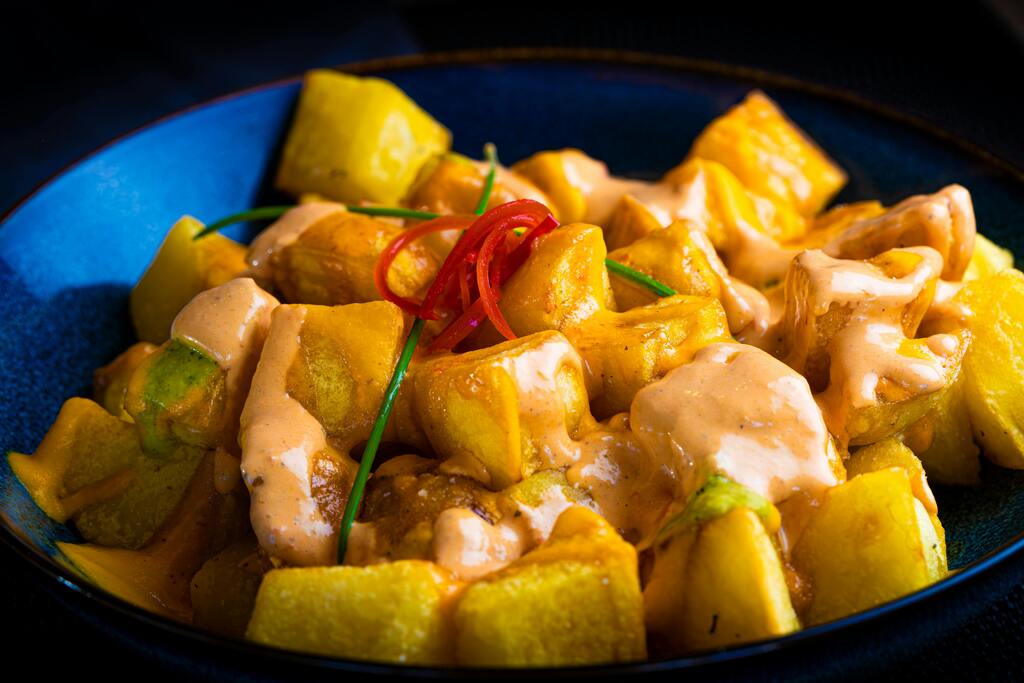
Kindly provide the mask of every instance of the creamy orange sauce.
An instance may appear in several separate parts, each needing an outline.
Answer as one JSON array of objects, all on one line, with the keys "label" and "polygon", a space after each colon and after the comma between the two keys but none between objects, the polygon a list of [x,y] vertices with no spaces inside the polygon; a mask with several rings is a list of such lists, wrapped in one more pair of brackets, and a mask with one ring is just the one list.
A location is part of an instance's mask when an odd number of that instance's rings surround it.
[{"label": "creamy orange sauce", "polygon": [[772,356],[752,346],[720,342],[699,350],[692,362],[675,369],[662,379],[641,390],[632,404],[630,422],[643,447],[656,458],[658,464],[674,471],[680,483],[679,498],[690,496],[710,474],[720,473],[777,503],[800,491],[815,493],[839,483],[841,464],[822,416],[805,379]]},{"label": "creamy orange sauce", "polygon": [[973,253],[976,228],[972,202],[969,192],[960,185],[950,185],[933,194],[913,196],[892,207],[882,215],[856,222],[822,248],[828,255],[849,259],[870,258],[892,248],[916,246],[928,246],[936,250],[943,259],[942,277],[948,280],[959,280],[965,271]]},{"label": "creamy orange sauce", "polygon": [[304,231],[321,219],[334,213],[346,211],[344,205],[332,202],[308,202],[291,209],[258,235],[250,245],[247,257],[253,276],[265,282],[273,282],[272,256],[276,253],[296,241]]},{"label": "creamy orange sauce", "polygon": [[[934,357],[920,357],[906,353],[906,341],[918,328],[910,308],[920,306],[923,298],[930,301],[930,287],[935,283],[942,268],[942,257],[928,246],[893,251],[897,256],[910,255],[917,258],[916,265],[900,277],[888,276],[880,267],[865,261],[834,259],[819,250],[808,250],[797,257],[787,284],[787,307],[784,329],[786,347],[781,355],[791,366],[801,371],[815,368],[827,356],[827,388],[817,397],[831,431],[844,441],[847,437],[846,422],[850,410],[877,405],[882,400],[881,393],[897,386],[908,395],[923,395],[937,391],[945,385],[944,359],[957,351],[959,344],[957,337],[950,335],[934,335],[925,343]],[[830,313],[843,316],[842,326],[826,339],[818,328],[818,318]]]},{"label": "creamy orange sauce", "polygon": [[313,495],[311,477],[317,455],[328,448],[326,433],[314,416],[287,393],[288,370],[299,354],[299,335],[305,316],[305,307],[284,305],[275,309],[269,334],[241,416],[240,441],[242,449],[242,474],[251,496],[250,519],[259,542],[269,554],[293,565],[333,565],[337,544],[337,529],[322,513]]},{"label": "creamy orange sauce", "polygon": [[503,520],[493,525],[466,508],[449,508],[438,516],[434,524],[433,551],[434,561],[450,570],[454,574],[463,580],[474,580],[503,567],[519,557],[525,550],[526,543],[523,533],[514,522]]}]

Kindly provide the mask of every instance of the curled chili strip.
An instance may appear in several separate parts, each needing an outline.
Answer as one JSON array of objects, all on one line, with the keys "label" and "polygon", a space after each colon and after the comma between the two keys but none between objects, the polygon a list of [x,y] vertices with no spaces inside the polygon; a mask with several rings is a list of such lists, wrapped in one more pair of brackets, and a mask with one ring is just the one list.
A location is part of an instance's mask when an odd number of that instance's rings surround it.
[{"label": "curled chili strip", "polygon": [[378,291],[384,299],[393,303],[404,311],[414,315],[420,311],[421,303],[399,295],[390,288],[387,281],[387,276],[394,261],[402,250],[414,241],[428,234],[456,229],[465,229],[473,218],[466,216],[443,216],[425,222],[403,232],[390,242],[380,256],[374,268],[374,282]]}]

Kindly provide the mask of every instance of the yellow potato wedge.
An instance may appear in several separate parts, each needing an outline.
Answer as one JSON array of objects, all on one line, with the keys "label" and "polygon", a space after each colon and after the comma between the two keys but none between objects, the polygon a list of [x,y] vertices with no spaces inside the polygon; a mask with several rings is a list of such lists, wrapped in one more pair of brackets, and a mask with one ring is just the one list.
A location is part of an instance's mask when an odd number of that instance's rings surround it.
[{"label": "yellow potato wedge", "polygon": [[306,74],[296,113],[286,141],[276,180],[276,187],[292,194],[315,193],[345,203],[372,202],[394,206],[403,198],[423,165],[432,157],[448,151],[451,134],[396,86],[385,80],[348,75],[328,70],[313,70]]},{"label": "yellow potato wedge", "polygon": [[994,243],[979,232],[975,237],[974,250],[963,278],[966,281],[974,280],[990,276],[1014,267],[1014,257],[1012,252]]},{"label": "yellow potato wedge", "polygon": [[193,239],[205,226],[191,216],[184,216],[170,229],[152,261],[131,292],[130,305],[133,324],[139,340],[159,344],[169,339],[172,322],[182,308],[199,292],[224,283],[246,270],[245,247],[220,234],[212,234],[197,240]]},{"label": "yellow potato wedge", "polygon": [[942,542],[926,509],[914,495],[909,477],[904,469],[889,468],[860,475],[835,488],[829,490],[820,508],[812,517],[794,549],[793,563],[811,582],[814,592],[805,617],[808,624],[822,623],[864,610],[913,592],[943,578],[948,570]]},{"label": "yellow potato wedge", "polygon": [[710,123],[694,142],[689,156],[717,161],[727,167],[751,190],[779,204],[795,206],[804,216],[811,216],[821,210],[846,182],[848,176],[810,138],[783,114],[777,105],[762,92],[754,90],[743,101]]},{"label": "yellow potato wedge", "polygon": [[277,647],[322,655],[385,662],[430,665],[450,664],[452,643],[447,611],[455,585],[447,571],[430,562],[408,560],[365,567],[342,566],[276,569],[266,574],[261,584],[246,635],[247,639]]},{"label": "yellow potato wedge", "polygon": [[990,277],[970,281],[955,299],[967,304],[974,314],[970,326],[973,339],[964,361],[964,392],[973,432],[986,457],[1001,466],[1016,469],[1024,469],[1024,393],[1021,388],[1024,381],[1024,273],[1010,268]]},{"label": "yellow potato wedge", "polygon": [[585,508],[575,507],[563,511],[546,543],[505,568],[467,587],[455,608],[457,662],[475,666],[551,666],[621,662],[643,659],[646,655],[642,607],[635,551],[599,515]]}]

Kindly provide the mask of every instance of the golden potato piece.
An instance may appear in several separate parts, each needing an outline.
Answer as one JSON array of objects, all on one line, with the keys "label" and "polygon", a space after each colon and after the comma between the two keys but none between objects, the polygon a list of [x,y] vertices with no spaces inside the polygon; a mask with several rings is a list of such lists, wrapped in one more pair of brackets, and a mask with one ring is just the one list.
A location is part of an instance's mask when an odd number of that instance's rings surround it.
[{"label": "golden potato piece", "polygon": [[306,74],[296,113],[286,141],[276,180],[276,187],[292,194],[315,193],[347,204],[367,201],[394,206],[403,198],[423,164],[433,156],[447,151],[451,138],[450,133],[392,83],[376,78],[363,78],[326,70],[313,70]]},{"label": "golden potato piece", "polygon": [[172,226],[150,264],[131,292],[130,305],[133,325],[140,340],[159,344],[169,339],[172,322],[180,310],[199,292],[224,283],[246,270],[245,247],[220,234],[212,234],[197,240],[193,239],[205,226],[191,216],[184,216]]},{"label": "golden potato piece", "polygon": [[1020,390],[1024,377],[1024,273],[1010,269],[993,276],[972,281],[957,295],[956,300],[967,304],[974,313],[970,326],[973,339],[964,361],[966,403],[975,437],[987,457],[1000,466],[1024,470],[1024,393]]},{"label": "golden potato piece", "polygon": [[1014,266],[1014,257],[1012,252],[994,243],[979,232],[975,237],[974,250],[963,278],[966,281],[978,279],[999,273]]},{"label": "golden potato piece", "polygon": [[[571,224],[562,227],[539,240],[528,258],[503,288],[500,306],[503,314],[514,332],[519,335],[527,335],[546,330],[560,330],[571,325],[578,324],[602,310],[616,308],[604,260],[607,254],[600,227],[584,224]],[[500,339],[490,335],[484,341],[491,342]]]},{"label": "golden potato piece", "polygon": [[407,380],[409,409],[437,452],[444,458],[457,457],[466,464],[474,463],[474,476],[494,491],[506,488],[539,469],[558,465],[572,447],[572,440],[584,419],[589,417],[582,364],[579,356],[567,339],[558,332],[545,331],[469,353],[430,358],[414,368]]},{"label": "golden potato piece", "polygon": [[621,313],[606,311],[565,332],[583,359],[592,410],[599,419],[628,410],[634,397],[639,390],[690,360],[699,349],[711,343],[731,340],[726,314],[718,300],[709,297],[676,295]]},{"label": "golden potato piece", "polygon": [[689,156],[717,161],[731,170],[748,188],[778,204],[795,206],[806,217],[821,210],[846,182],[846,174],[794,124],[788,119],[773,101],[760,91],[753,91],[743,101],[709,124],[694,142]]},{"label": "golden potato piece", "polygon": [[571,168],[577,165],[596,166],[602,168],[607,176],[607,171],[602,163],[592,159],[578,149],[566,149],[557,151],[542,151],[513,165],[512,170],[517,174],[530,181],[548,197],[550,207],[559,221],[566,224],[587,221],[588,211],[587,185],[572,173]]},{"label": "golden potato piece", "polygon": [[606,663],[641,660],[646,656],[643,616],[635,549],[616,535],[615,530],[597,514],[585,508],[572,507],[561,514],[548,541],[504,569],[486,577],[466,588],[455,609],[456,649],[458,663],[476,666],[551,666]]},{"label": "golden potato piece", "polygon": [[124,418],[130,418],[125,409],[125,400],[128,385],[132,375],[142,362],[156,351],[158,347],[148,342],[138,342],[130,347],[107,365],[94,371],[94,386],[93,399],[113,415]]},{"label": "golden potato piece", "polygon": [[909,477],[904,470],[891,468],[860,475],[829,491],[818,511],[814,514],[794,550],[793,561],[797,569],[806,574],[813,586],[813,596],[805,616],[808,624],[818,624],[870,608],[920,589],[944,577],[947,569],[942,543],[925,508],[913,493]]},{"label": "golden potato piece", "polygon": [[800,625],[792,606],[779,556],[758,515],[748,508],[737,508],[703,525],[689,554],[682,613],[678,624],[679,632],[676,637],[689,649],[706,649],[782,635],[799,629]]},{"label": "golden potato piece", "polygon": [[[383,250],[403,229],[389,222],[360,214],[345,212],[333,212],[323,216],[302,231],[298,238],[275,253],[273,267],[275,284],[287,301],[295,303],[334,305],[369,302],[382,299],[374,283],[374,268]],[[432,282],[440,261],[434,253],[420,242],[415,242],[398,255],[388,274],[388,283],[399,296],[414,297]]]},{"label": "golden potato piece", "polygon": [[260,587],[245,637],[263,644],[322,655],[386,662],[431,665],[452,663],[450,626],[447,616],[447,606],[455,587],[449,573],[430,562],[408,560],[365,567],[336,566],[327,567],[276,569],[266,574]]},{"label": "golden potato piece", "polygon": [[[427,163],[421,171],[420,176],[404,202],[412,208],[443,214],[473,214],[482,194],[488,167],[487,162],[477,162],[456,153],[448,153]],[[526,178],[499,166],[495,173],[495,180],[487,206],[491,208],[518,199],[528,198],[547,204],[551,201]]]},{"label": "golden potato piece", "polygon": [[931,480],[939,484],[958,485],[972,485],[978,483],[980,466],[978,448],[974,443],[964,390],[965,374],[962,369],[955,383],[944,389],[930,413],[906,430],[904,440],[917,454]]},{"label": "golden potato piece", "polygon": [[[675,223],[664,229],[655,231],[625,247],[613,251],[607,256],[612,260],[630,267],[650,276],[681,294],[687,295],[720,298],[722,286],[706,252],[694,241],[691,231],[697,229],[697,225],[689,220]],[[647,288],[623,277],[614,276],[610,279],[616,302],[621,310],[627,310],[655,301],[658,297]]]},{"label": "golden potato piece", "polygon": [[807,249],[821,248],[830,241],[842,233],[852,225],[860,221],[877,217],[885,213],[886,209],[881,203],[875,200],[869,200],[834,206],[815,217],[807,233],[791,245]]},{"label": "golden potato piece", "polygon": [[287,381],[288,392],[320,422],[338,450],[346,451],[368,438],[404,341],[404,321],[400,309],[387,302],[378,302],[331,307],[323,306],[303,306],[305,315],[299,336],[298,354],[288,370]]},{"label": "golden potato piece", "polygon": [[924,467],[912,450],[895,438],[890,437],[861,448],[854,452],[845,462],[848,478],[884,469],[895,467],[905,470],[910,481],[912,490],[915,496],[932,515],[937,512],[936,502],[928,482]]},{"label": "golden potato piece", "polygon": [[190,622],[192,614],[189,581],[204,561],[244,534],[246,528],[247,500],[239,488],[220,492],[215,484],[216,454],[210,453],[203,458],[177,507],[148,544],[140,550],[103,547],[90,544],[58,543],[62,561],[103,589],[131,603],[153,612],[186,622]]},{"label": "golden potato piece", "polygon": [[181,449],[171,459],[159,460],[143,455],[133,424],[111,415],[93,401],[73,397],[66,402],[34,455],[8,454],[11,468],[41,509],[58,522],[73,519],[78,530],[86,540],[102,545],[133,549],[144,546],[176,507],[203,454],[195,449]]},{"label": "golden potato piece", "polygon": [[947,280],[960,280],[967,268],[974,250],[976,228],[973,207],[969,192],[960,185],[950,185],[933,194],[910,197],[877,216],[852,223],[848,228],[824,245],[823,250],[831,256],[847,259],[869,259],[891,249],[916,246],[928,246],[939,252],[944,262],[941,277]]},{"label": "golden potato piece", "polygon": [[257,541],[251,537],[232,544],[205,562],[191,579],[190,598],[193,614],[192,624],[198,627],[232,637],[240,637],[244,635],[254,607],[256,596],[264,574],[271,568],[269,562],[259,554]]}]

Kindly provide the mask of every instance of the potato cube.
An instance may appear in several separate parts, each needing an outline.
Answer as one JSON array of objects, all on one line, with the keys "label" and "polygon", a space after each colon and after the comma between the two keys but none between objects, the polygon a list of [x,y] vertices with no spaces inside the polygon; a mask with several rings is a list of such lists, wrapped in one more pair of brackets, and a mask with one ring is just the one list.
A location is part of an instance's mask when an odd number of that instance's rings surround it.
[{"label": "potato cube", "polygon": [[579,326],[566,330],[566,334],[584,360],[588,390],[595,415],[600,418],[628,410],[637,392],[675,368],[689,361],[699,349],[711,343],[730,340],[728,321],[719,300],[710,297],[677,295],[621,313],[604,312],[589,319]]},{"label": "potato cube", "polygon": [[860,475],[839,486],[829,490],[820,508],[812,517],[794,549],[793,560],[795,567],[807,576],[813,585],[813,595],[805,617],[810,624],[824,623],[887,602],[922,588],[945,577],[947,569],[942,542],[924,506],[914,495],[906,470],[891,468]]},{"label": "potato cube", "polygon": [[895,467],[903,469],[907,474],[915,497],[923,504],[930,514],[936,514],[937,506],[922,463],[912,450],[895,438],[890,437],[858,449],[845,462],[848,478],[876,471]]},{"label": "potato cube", "polygon": [[959,485],[972,485],[978,483],[980,467],[979,450],[974,442],[964,390],[965,372],[961,369],[957,380],[943,391],[930,413],[906,430],[904,440],[918,455],[930,479],[938,484]]},{"label": "potato cube", "polygon": [[[503,288],[500,307],[511,328],[519,335],[527,335],[546,330],[560,330],[579,323],[603,310],[616,308],[604,260],[607,254],[600,227],[583,224],[570,224],[562,227],[539,240],[529,257]],[[495,333],[483,341],[490,342],[500,340]]]},{"label": "potato cube", "polygon": [[[421,171],[420,176],[404,202],[412,208],[443,214],[472,214],[476,209],[482,193],[488,166],[487,162],[477,162],[456,153],[449,153],[428,162]],[[499,166],[496,170],[495,180],[487,206],[491,208],[517,199],[530,198],[547,205],[551,201],[526,178]]]},{"label": "potato cube", "polygon": [[391,82],[375,78],[363,78],[326,70],[314,70],[307,73],[292,126],[286,141],[276,181],[277,188],[293,194],[314,193],[342,202],[353,203],[364,201],[393,205],[403,198],[423,164],[433,156],[448,151],[451,134]]},{"label": "potato cube", "polygon": [[669,651],[715,647],[787,633],[799,627],[791,603],[780,560],[771,538],[780,526],[779,512],[767,499],[721,475],[713,475],[691,497],[680,512],[671,516],[657,538],[653,568],[644,591],[646,620],[654,643],[661,649]]},{"label": "potato cube", "polygon": [[191,580],[190,597],[193,613],[193,624],[198,627],[232,637],[240,637],[244,635],[254,607],[256,596],[264,574],[270,569],[270,563],[259,554],[255,539],[250,538],[234,543],[205,562]]},{"label": "potato cube", "polygon": [[122,353],[109,364],[96,370],[94,374],[94,400],[114,416],[131,419],[125,409],[125,403],[127,388],[132,375],[142,362],[157,351],[158,347],[148,342],[138,342]]},{"label": "potato cube", "polygon": [[558,332],[545,331],[469,353],[428,358],[410,373],[411,411],[436,451],[444,458],[459,457],[476,463],[481,470],[474,475],[493,490],[504,489],[540,469],[553,466],[572,446],[571,441],[589,414],[581,359],[567,339]]},{"label": "potato cube", "polygon": [[933,194],[913,196],[892,207],[880,215],[855,222],[847,229],[829,241],[822,249],[831,256],[846,259],[869,259],[892,249],[916,246],[927,246],[936,250],[943,258],[942,278],[949,280],[960,280],[972,257],[976,234],[975,218],[970,193],[960,185],[950,185]]},{"label": "potato cube", "polygon": [[107,546],[137,548],[144,546],[176,507],[203,454],[195,449],[182,449],[166,460],[157,460],[142,454],[133,425],[108,413],[95,403],[87,399],[73,398],[66,402],[34,455],[8,454],[11,468],[41,509],[58,522],[73,519],[78,530],[86,540]]},{"label": "potato cube", "polygon": [[1024,273],[1010,268],[996,275],[971,281],[955,298],[967,304],[974,314],[970,326],[973,339],[964,361],[966,402],[974,435],[986,456],[998,465],[1015,469],[1024,469],[1024,393],[1020,390],[1024,377]]},{"label": "potato cube", "polygon": [[227,398],[226,374],[215,360],[193,343],[182,339],[172,339],[142,363],[129,381],[125,401],[126,412],[136,423],[143,449],[152,456],[167,457],[183,445],[206,449],[213,449],[222,442],[226,426],[225,413]]},{"label": "potato cube", "polygon": [[191,216],[184,216],[172,226],[149,266],[131,292],[130,305],[133,324],[139,340],[159,344],[169,339],[172,323],[179,311],[201,291],[224,283],[246,270],[245,247],[220,234],[212,234],[197,240],[193,239],[205,226]]},{"label": "potato cube", "polygon": [[[340,305],[381,300],[373,276],[375,266],[383,250],[403,229],[389,222],[360,214],[345,212],[336,212],[325,215],[304,230],[295,241],[283,247],[275,254],[273,272],[276,285],[287,301],[307,304]],[[421,243],[417,241],[401,252],[389,271],[388,283],[397,294],[406,297],[415,297],[432,282],[439,263],[437,256]]]},{"label": "potato cube", "polygon": [[571,171],[573,166],[582,165],[603,170],[603,175],[607,175],[607,170],[602,163],[592,159],[578,149],[566,149],[555,151],[542,151],[514,164],[512,168],[514,172],[530,181],[549,198],[549,206],[558,220],[565,225],[587,220],[588,214],[588,184]]},{"label": "potato cube", "polygon": [[477,666],[550,666],[638,661],[646,656],[643,616],[635,550],[615,533],[614,529],[597,514],[585,508],[571,507],[561,514],[547,542],[500,571],[486,577],[466,588],[455,609],[456,653],[458,663]]},{"label": "potato cube", "polygon": [[1014,266],[1014,257],[1011,251],[996,244],[978,232],[975,236],[974,250],[963,278],[966,281],[978,279],[999,273]]},{"label": "potato cube", "polygon": [[346,451],[368,438],[404,341],[404,321],[400,309],[387,302],[378,302],[331,307],[310,305],[301,307],[306,312],[300,333],[298,355],[287,372],[287,391],[320,422],[339,450]]},{"label": "potato cube", "polygon": [[799,629],[800,625],[792,606],[779,555],[759,516],[748,508],[737,508],[703,525],[689,554],[685,584],[685,594],[677,638],[689,649],[706,649],[782,635]]},{"label": "potato cube", "polygon": [[451,638],[447,610],[455,585],[447,572],[431,562],[409,560],[361,567],[344,566],[277,569],[265,574],[246,633],[248,639],[268,645],[322,655],[396,663],[439,665],[451,663]]},{"label": "potato cube", "polygon": [[[691,230],[697,229],[697,225],[690,221],[682,221],[673,224],[667,228],[653,232],[627,246],[611,252],[609,258],[650,276],[673,289],[679,294],[717,298],[721,297],[721,284],[706,252],[692,239]],[[623,277],[612,276],[611,283],[616,302],[621,310],[627,310],[656,301],[658,297],[647,288]]]},{"label": "potato cube", "polygon": [[192,611],[190,600],[189,580],[207,559],[241,536],[248,526],[246,497],[240,489],[218,490],[215,480],[217,454],[208,453],[199,464],[180,502],[152,540],[139,550],[103,547],[90,544],[58,543],[62,561],[103,589],[131,603],[153,612],[186,622],[191,621]]},{"label": "potato cube", "polygon": [[748,188],[778,204],[795,206],[806,217],[821,210],[846,182],[847,176],[807,135],[788,119],[773,101],[760,91],[753,91],[742,102],[709,124],[694,142],[689,156],[717,161],[731,170]]}]

